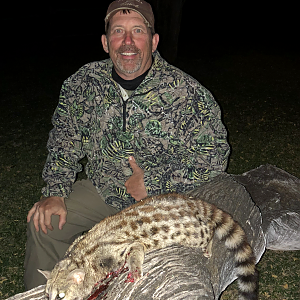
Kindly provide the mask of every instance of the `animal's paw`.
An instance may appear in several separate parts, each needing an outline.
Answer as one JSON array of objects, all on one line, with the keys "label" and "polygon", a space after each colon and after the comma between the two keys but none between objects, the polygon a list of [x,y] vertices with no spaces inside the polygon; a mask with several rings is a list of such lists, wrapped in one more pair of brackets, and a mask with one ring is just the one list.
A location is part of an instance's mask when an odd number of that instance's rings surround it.
[{"label": "animal's paw", "polygon": [[139,280],[142,276],[142,272],[141,270],[137,268],[137,269],[131,272],[130,271],[125,282],[127,283],[128,282],[135,282],[139,281]]},{"label": "animal's paw", "polygon": [[209,258],[207,259],[211,258],[212,254],[212,244],[213,240],[211,239],[209,243],[208,242],[207,246],[202,248],[203,253],[204,257]]},{"label": "animal's paw", "polygon": [[138,281],[142,276],[142,266],[144,259],[144,245],[140,243],[136,243],[132,245],[131,246],[128,254],[128,258],[127,262],[131,276],[130,274],[130,278],[126,279],[130,282]]},{"label": "animal's paw", "polygon": [[203,253],[204,257],[209,258],[207,259],[211,258],[212,254],[210,251],[209,252],[207,248]]}]

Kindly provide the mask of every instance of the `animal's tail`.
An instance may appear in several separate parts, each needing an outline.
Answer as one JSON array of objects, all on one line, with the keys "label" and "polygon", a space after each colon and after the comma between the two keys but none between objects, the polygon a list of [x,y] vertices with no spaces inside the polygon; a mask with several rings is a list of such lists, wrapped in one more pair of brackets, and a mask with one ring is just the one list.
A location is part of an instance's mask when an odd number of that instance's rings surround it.
[{"label": "animal's tail", "polygon": [[253,253],[252,249],[248,242],[244,231],[241,227],[237,222],[233,220],[231,216],[225,212],[217,208],[212,210],[213,214],[212,219],[215,226],[215,233],[220,240],[224,241],[227,248],[234,253],[235,265],[236,270],[236,274],[238,278],[239,294],[239,300],[258,300],[258,273],[255,266],[255,257]]}]

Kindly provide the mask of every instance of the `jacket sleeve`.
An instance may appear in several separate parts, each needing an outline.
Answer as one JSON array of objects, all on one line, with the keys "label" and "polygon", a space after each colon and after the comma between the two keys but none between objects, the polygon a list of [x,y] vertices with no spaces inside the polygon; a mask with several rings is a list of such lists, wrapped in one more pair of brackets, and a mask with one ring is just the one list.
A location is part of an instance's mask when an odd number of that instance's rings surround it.
[{"label": "jacket sleeve", "polygon": [[195,163],[192,169],[195,186],[200,182],[207,181],[211,178],[225,171],[227,167],[230,149],[227,139],[227,131],[221,119],[221,111],[219,106],[213,97],[211,93],[202,87],[201,89],[196,90],[194,97],[195,117],[195,128],[190,128],[186,137],[184,137],[187,146],[186,150],[194,159]]},{"label": "jacket sleeve", "polygon": [[214,99],[211,93],[198,83],[191,85],[186,84],[179,93],[177,90],[177,99],[173,96],[172,111],[172,118],[167,121],[161,120],[162,135],[168,138],[168,147],[157,147],[153,164],[154,168],[145,169],[145,184],[149,194],[155,194],[171,192],[175,192],[182,193],[192,189],[218,175],[226,170],[230,149],[227,139],[227,131],[221,120],[221,113],[220,108]]},{"label": "jacket sleeve", "polygon": [[82,171],[82,166],[78,162],[84,155],[82,149],[81,134],[76,121],[76,114],[79,114],[76,110],[76,98],[71,87],[71,77],[65,81],[62,87],[57,108],[56,109],[52,118],[53,129],[50,131],[47,145],[48,155],[43,171],[42,176],[47,185],[42,190],[42,194],[46,197],[53,196],[68,197],[71,191],[72,185],[76,178],[76,173]]}]

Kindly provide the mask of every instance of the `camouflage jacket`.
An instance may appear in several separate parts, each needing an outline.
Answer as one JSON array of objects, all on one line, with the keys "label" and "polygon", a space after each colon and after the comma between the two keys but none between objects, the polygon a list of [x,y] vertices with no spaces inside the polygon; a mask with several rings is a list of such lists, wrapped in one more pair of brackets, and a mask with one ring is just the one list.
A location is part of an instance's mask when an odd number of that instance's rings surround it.
[{"label": "camouflage jacket", "polygon": [[181,193],[192,189],[202,182],[207,181],[226,169],[229,152],[229,146],[226,139],[227,133],[221,121],[220,109],[210,92],[201,85],[193,78],[163,60],[157,51],[155,52],[152,67],[143,81],[127,100],[123,100],[119,85],[112,78],[112,63],[110,59],[87,64],[65,81],[62,87],[58,105],[52,119],[54,127],[50,132],[47,146],[49,153],[43,172],[43,177],[47,185],[41,192],[46,196],[55,196],[68,197],[78,172],[83,168],[78,161],[85,156],[89,159],[86,168],[87,175],[108,204],[121,210],[136,201],[126,191],[124,183],[132,174],[128,161],[128,156],[134,156],[138,164],[144,171],[144,180],[148,195],[152,195],[174,191]]}]

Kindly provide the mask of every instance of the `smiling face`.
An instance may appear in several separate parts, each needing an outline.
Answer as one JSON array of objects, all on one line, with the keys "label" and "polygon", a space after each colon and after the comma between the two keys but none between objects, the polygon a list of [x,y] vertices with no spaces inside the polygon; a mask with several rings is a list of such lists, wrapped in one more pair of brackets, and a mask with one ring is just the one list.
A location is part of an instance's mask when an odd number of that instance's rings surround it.
[{"label": "smiling face", "polygon": [[152,63],[152,53],[156,50],[159,40],[159,36],[156,34],[152,35],[143,18],[140,14],[134,11],[130,11],[130,13],[123,13],[123,11],[118,11],[111,19],[107,35],[102,35],[102,43],[104,51],[108,53],[113,62],[115,69],[119,76],[126,80],[130,80],[139,76],[149,69]]}]

